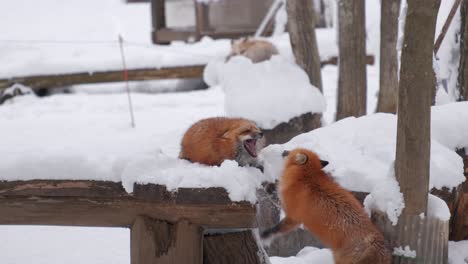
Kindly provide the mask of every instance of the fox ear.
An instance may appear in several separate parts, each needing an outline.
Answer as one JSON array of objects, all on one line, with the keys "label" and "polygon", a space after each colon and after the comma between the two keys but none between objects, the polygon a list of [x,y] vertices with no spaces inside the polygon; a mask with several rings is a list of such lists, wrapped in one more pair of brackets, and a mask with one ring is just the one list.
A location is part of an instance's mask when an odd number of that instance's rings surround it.
[{"label": "fox ear", "polygon": [[329,162],[324,160],[320,160],[320,162],[322,166],[323,167],[327,166],[329,163]]},{"label": "fox ear", "polygon": [[298,153],[297,155],[296,153],[295,160],[298,165],[302,165],[306,163],[308,159],[307,155],[306,155],[302,153]]}]

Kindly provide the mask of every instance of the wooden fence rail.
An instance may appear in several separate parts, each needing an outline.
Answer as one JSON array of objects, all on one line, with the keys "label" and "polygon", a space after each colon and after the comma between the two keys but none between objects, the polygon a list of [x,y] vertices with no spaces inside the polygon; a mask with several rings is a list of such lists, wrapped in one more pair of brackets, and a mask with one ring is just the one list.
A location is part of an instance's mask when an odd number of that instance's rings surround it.
[{"label": "wooden fence rail", "polygon": [[[0,182],[0,224],[29,225],[56,225],[79,226],[118,227],[130,227],[131,264],[173,263],[202,264],[204,229],[250,229],[256,227],[256,213],[255,206],[247,202],[232,202],[224,188],[213,188],[201,189],[181,188],[176,192],[168,192],[164,186],[156,185],[134,185],[134,194],[128,194],[122,187],[121,183],[89,181],[34,180],[30,181]],[[258,253],[260,248],[250,231],[237,234],[240,240],[258,247],[243,248],[242,254],[250,262],[238,262],[239,259],[233,258],[231,263],[242,263],[263,264]],[[218,243],[212,250],[205,253],[211,257],[203,263],[218,263],[222,259],[227,259],[226,254],[235,255],[241,252],[229,252],[225,248],[233,245]],[[209,241],[215,239],[210,236]]]},{"label": "wooden fence rail", "polygon": [[[17,82],[35,89],[51,88],[79,84],[95,83],[118,82],[124,81],[124,72],[121,70],[114,70],[112,71],[106,71],[86,72],[63,74],[36,75],[34,76],[23,76],[0,79],[0,92]],[[155,80],[168,79],[201,78],[203,74],[204,65],[196,65],[192,66],[186,66],[159,68],[129,69],[128,71],[128,81]]]}]

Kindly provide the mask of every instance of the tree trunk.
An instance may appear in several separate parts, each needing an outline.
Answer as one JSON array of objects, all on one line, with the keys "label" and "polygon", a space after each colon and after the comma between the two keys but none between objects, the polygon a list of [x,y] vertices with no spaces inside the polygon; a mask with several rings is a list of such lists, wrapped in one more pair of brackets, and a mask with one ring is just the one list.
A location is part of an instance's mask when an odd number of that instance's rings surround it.
[{"label": "tree trunk", "polygon": [[434,39],[436,18],[440,0],[408,0],[408,11],[405,26],[405,34],[401,60],[400,82],[399,93],[398,116],[397,144],[395,169],[397,178],[400,184],[406,203],[405,211],[410,214],[426,213],[429,176],[430,142],[430,109],[432,98],[432,91],[436,84],[436,81],[432,65]]},{"label": "tree trunk", "polygon": [[[430,111],[433,89],[437,85],[433,69],[433,47],[437,14],[440,4],[440,0],[408,0],[408,9],[404,31],[405,35],[401,58],[401,64],[398,107],[397,142],[396,150],[395,173],[405,200],[405,206],[399,224],[404,231],[395,233],[399,246],[409,245],[410,249],[419,249],[418,258],[405,260],[405,263],[426,263],[425,258],[435,252],[437,256],[442,255],[443,262],[436,261],[436,263],[446,263],[447,259],[445,255],[446,248],[443,241],[435,246],[425,247],[420,247],[417,237],[421,234],[425,221],[416,221],[421,213],[426,214],[427,206],[429,179],[430,151]],[[431,244],[434,240],[429,236],[426,242]],[[430,234],[436,236],[437,227]],[[448,241],[448,231],[447,236],[443,238]]]},{"label": "tree trunk", "polygon": [[460,8],[461,16],[461,25],[460,32],[461,36],[460,49],[460,58],[459,69],[458,82],[459,96],[458,101],[464,101],[468,100],[468,83],[466,83],[468,80],[468,58],[467,60],[468,53],[468,24],[466,20],[468,12],[468,0],[463,0]]},{"label": "tree trunk", "polygon": [[396,113],[397,109],[398,93],[398,57],[396,48],[398,35],[398,20],[401,0],[386,0],[381,2],[381,21],[380,28],[381,26],[380,47],[380,89],[378,97],[377,112]]},{"label": "tree trunk", "polygon": [[315,30],[315,14],[312,0],[295,0],[293,1],[287,1],[286,3],[288,18],[288,28],[292,49],[297,63],[307,74],[312,85],[313,85],[322,91],[321,69]]},{"label": "tree trunk", "polygon": [[366,114],[366,43],[365,20],[365,0],[339,0],[338,4],[339,36],[339,74],[338,87],[337,120],[351,116],[361,116]]}]

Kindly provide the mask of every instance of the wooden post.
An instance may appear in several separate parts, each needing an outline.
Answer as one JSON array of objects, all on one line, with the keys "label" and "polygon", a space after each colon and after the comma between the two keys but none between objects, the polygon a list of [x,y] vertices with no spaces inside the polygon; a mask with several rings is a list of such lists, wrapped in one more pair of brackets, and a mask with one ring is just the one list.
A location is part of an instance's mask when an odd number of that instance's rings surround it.
[{"label": "wooden post", "polygon": [[361,116],[366,114],[366,94],[367,90],[366,79],[366,42],[365,19],[365,0],[338,0],[339,44],[339,68],[337,112],[336,119],[339,120],[351,116]]},{"label": "wooden post", "polygon": [[142,216],[138,216],[131,228],[131,264],[176,264],[182,263],[193,264],[202,264],[202,227],[192,224],[185,220],[181,220],[177,224],[173,224],[163,221],[154,220],[150,218]]},{"label": "wooden post", "polygon": [[161,44],[161,42],[158,42],[157,37],[157,31],[163,28],[166,28],[165,7],[165,0],[151,0],[151,4],[152,26],[152,34],[151,32],[152,42],[155,44]]},{"label": "wooden post", "polygon": [[440,264],[447,263],[448,259],[448,244],[449,226],[448,221],[444,221],[434,218],[422,218],[417,215],[404,215],[400,216],[397,226],[393,226],[384,214],[377,213],[373,213],[372,218],[373,222],[377,225],[382,232],[392,248],[397,247],[405,248],[408,244],[411,250],[416,251],[416,257],[412,258],[397,256],[393,256],[393,264],[420,263],[420,264],[435,263]]},{"label": "wooden post", "polygon": [[396,48],[398,35],[398,20],[401,0],[386,0],[381,2],[381,22],[380,26],[381,30],[380,41],[380,88],[378,97],[377,112],[396,113],[397,109],[398,93],[398,56]]},{"label": "wooden post", "polygon": [[467,21],[468,7],[468,0],[463,0],[460,10],[461,14],[461,27],[460,32],[461,36],[460,47],[460,57],[458,77],[458,84],[459,96],[458,100],[463,101],[468,100],[468,58],[467,60],[468,54],[468,25]]},{"label": "wooden post", "polygon": [[309,0],[295,0],[293,1],[287,1],[286,5],[288,17],[288,29],[292,48],[295,56],[296,62],[307,74],[312,85],[313,85],[322,91],[322,86],[320,60],[315,31],[315,14],[313,4],[313,2]]},{"label": "wooden post", "polygon": [[[263,249],[257,242],[252,230],[246,230],[246,231],[218,234],[205,235],[203,245],[204,254],[203,259],[203,264],[216,264],[220,263],[225,264],[265,264],[269,263],[268,258]],[[184,261],[179,263],[185,263]]]}]

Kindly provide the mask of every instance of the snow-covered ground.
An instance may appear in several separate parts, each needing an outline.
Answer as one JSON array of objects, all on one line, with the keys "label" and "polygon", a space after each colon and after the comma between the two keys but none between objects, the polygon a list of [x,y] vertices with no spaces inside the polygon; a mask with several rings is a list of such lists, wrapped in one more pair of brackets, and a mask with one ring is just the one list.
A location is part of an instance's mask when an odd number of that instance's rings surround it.
[{"label": "snow-covered ground", "polygon": [[[258,111],[262,111],[265,98],[260,94],[240,89],[233,94],[230,87],[214,87],[208,90],[173,94],[132,94],[137,128],[130,127],[126,94],[92,94],[84,93],[37,98],[31,95],[16,98],[0,107],[0,180],[45,178],[62,179],[93,179],[119,181],[130,191],[134,181],[164,183],[172,190],[180,186],[222,186],[228,189],[233,200],[256,200],[251,194],[261,180],[270,180],[279,176],[281,161],[278,154],[281,150],[299,146],[311,148],[331,162],[327,168],[347,189],[372,192],[366,206],[379,208],[396,217],[401,206],[392,172],[392,162],[394,155],[396,116],[381,114],[346,119],[335,123],[337,67],[325,66],[322,71],[326,109],[313,104],[317,112],[323,111],[324,120],[329,126],[298,137],[285,145],[269,147],[264,154],[267,176],[262,176],[254,169],[238,168],[234,162],[227,162],[219,168],[213,169],[177,160],[180,139],[184,131],[194,122],[205,117],[242,114],[242,102],[229,107],[224,98],[241,98],[239,94],[249,96],[248,109],[253,109],[258,99]],[[21,75],[121,69],[117,35],[122,34],[125,40],[125,49],[129,67],[155,67],[205,63],[228,54],[229,41],[205,39],[195,44],[174,43],[169,46],[155,46],[150,43],[150,16],[148,3],[127,5],[117,0],[92,1],[88,0],[46,0],[36,1],[0,1],[0,9],[10,11],[0,16],[0,78]],[[129,233],[127,229],[94,228],[0,226],[0,263],[12,264],[31,263],[129,263]],[[462,181],[461,159],[453,153],[454,148],[467,146],[468,106],[465,102],[434,107],[432,113],[432,138],[431,187],[454,186]],[[325,249],[306,248],[296,256],[288,258],[271,258],[272,264],[333,263],[330,251]],[[368,53],[375,54],[378,49],[378,0],[367,1]],[[329,29],[317,31],[320,54],[322,58],[337,54],[335,31]],[[378,66],[367,66],[368,113],[374,112],[378,87]],[[445,41],[440,51],[439,78],[451,80],[452,54]],[[168,23],[193,24],[191,6],[175,0],[167,11],[185,18]],[[468,244],[463,241],[449,244],[451,264],[461,264],[468,256]],[[279,47],[281,58],[291,63],[293,59],[288,36],[283,34],[270,39]],[[431,196],[429,206],[434,217],[447,218],[446,206]],[[78,91],[114,90],[119,84],[90,85]],[[439,31],[453,0],[443,1],[437,29]],[[258,78],[265,78],[262,74],[275,67],[280,71],[289,70],[270,63],[259,66]],[[243,79],[242,73],[233,73],[241,76],[230,85],[252,84],[253,77]],[[274,84],[304,85],[302,81],[283,79]],[[155,84],[149,81],[141,89],[151,89]],[[216,179],[216,175],[227,175],[231,180]],[[270,78],[281,78],[280,74],[270,73]],[[185,177],[190,169],[192,178]],[[259,82],[265,88],[270,84]],[[264,116],[251,117],[264,120]]]}]

